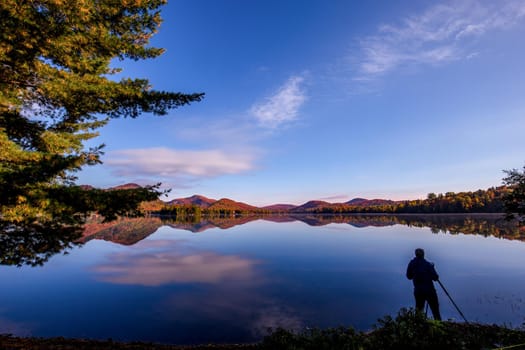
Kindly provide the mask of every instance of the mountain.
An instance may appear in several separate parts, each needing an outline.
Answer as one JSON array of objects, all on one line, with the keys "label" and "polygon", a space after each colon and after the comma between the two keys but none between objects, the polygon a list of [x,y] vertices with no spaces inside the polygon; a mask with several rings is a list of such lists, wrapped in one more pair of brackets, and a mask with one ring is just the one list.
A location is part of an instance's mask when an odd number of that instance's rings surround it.
[{"label": "mountain", "polygon": [[297,207],[296,205],[286,204],[275,204],[273,205],[265,206],[260,209],[275,211],[286,211],[291,210]]},{"label": "mountain", "polygon": [[373,206],[390,205],[394,204],[397,202],[391,200],[379,199],[374,199],[370,200],[362,198],[355,198],[343,204],[347,204],[353,206],[357,206],[368,207]]},{"label": "mountain", "polygon": [[294,213],[309,212],[322,209],[323,208],[336,208],[342,205],[354,206],[365,207],[396,204],[395,202],[390,200],[378,199],[374,199],[370,200],[362,198],[355,198],[345,203],[330,203],[325,201],[315,200],[309,201],[299,206],[290,209],[287,211]]},{"label": "mountain", "polygon": [[362,198],[354,198],[347,202],[344,203],[350,205],[354,205],[358,206],[363,204],[369,200]]},{"label": "mountain", "polygon": [[215,199],[211,199],[200,195],[194,195],[190,197],[175,199],[168,202],[167,203],[167,204],[172,205],[194,205],[198,206],[202,208],[207,208],[211,205],[217,201]]},{"label": "mountain", "polygon": [[109,188],[107,189],[110,190],[121,190],[134,189],[141,188],[143,187],[135,183],[128,183],[126,184],[125,184]]},{"label": "mountain", "polygon": [[294,212],[303,212],[310,211],[324,207],[332,206],[330,205],[332,204],[324,201],[314,200],[312,200],[292,209],[291,211]]},{"label": "mountain", "polygon": [[194,195],[190,197],[174,199],[165,203],[167,206],[182,206],[186,205],[190,206],[194,205],[203,208],[201,209],[219,210],[223,209],[228,210],[256,211],[261,209],[275,211],[288,211],[296,207],[295,205],[285,204],[278,204],[266,206],[261,208],[227,198],[223,198],[219,200],[211,199],[201,195]]},{"label": "mountain", "polygon": [[[103,189],[101,190],[108,191],[117,190],[121,190],[134,189],[141,188],[143,187],[135,183],[126,183],[128,184],[118,185],[120,186],[111,187]],[[85,184],[79,185],[79,187],[84,190],[91,190],[100,189],[91,185]]]},{"label": "mountain", "polygon": [[242,210],[246,211],[257,210],[260,208],[258,208],[245,203],[233,201],[233,200],[226,198],[222,198],[209,206],[208,209],[213,210],[219,210],[223,209],[230,210]]},{"label": "mountain", "polygon": [[[223,198],[219,200],[212,199],[204,196],[196,194],[190,197],[177,198],[167,202],[161,201],[160,199],[153,201],[143,203],[141,208],[149,212],[153,212],[161,210],[167,206],[196,206],[205,209],[216,210],[257,211],[304,213],[320,210],[323,208],[330,208],[336,210],[342,206],[363,207],[368,207],[389,205],[393,205],[399,202],[383,199],[375,199],[355,198],[343,203],[331,203],[319,200],[312,200],[298,206],[290,204],[275,204],[262,207],[257,207],[246,203],[240,202],[227,198]],[[107,190],[122,190],[142,188],[143,187],[135,183],[129,183],[105,189]],[[81,187],[86,190],[93,189],[91,185],[82,185]]]}]

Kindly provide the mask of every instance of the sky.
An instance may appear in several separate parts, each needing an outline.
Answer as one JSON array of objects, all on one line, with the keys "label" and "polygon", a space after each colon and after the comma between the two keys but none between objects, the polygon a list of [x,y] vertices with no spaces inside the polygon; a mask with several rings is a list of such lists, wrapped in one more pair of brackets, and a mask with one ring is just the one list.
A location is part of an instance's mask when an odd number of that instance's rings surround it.
[{"label": "sky", "polygon": [[260,206],[278,203],[301,204],[309,200],[344,202],[356,197],[400,200],[424,198],[430,193],[473,191],[501,185],[505,169],[523,168],[525,160],[525,2],[521,0],[392,1],[302,0],[171,0],[162,9],[163,22],[150,45],[165,48],[163,56],[151,60],[115,62],[125,77],[148,78],[154,89],[188,93],[205,92],[204,101],[173,110],[166,116],[144,115],[136,119],[113,119],[89,145],[105,143],[104,164],[80,171],[78,183],[107,187],[133,182],[143,185],[160,182],[171,191],[166,200],[199,194],[213,199],[228,198]]}]

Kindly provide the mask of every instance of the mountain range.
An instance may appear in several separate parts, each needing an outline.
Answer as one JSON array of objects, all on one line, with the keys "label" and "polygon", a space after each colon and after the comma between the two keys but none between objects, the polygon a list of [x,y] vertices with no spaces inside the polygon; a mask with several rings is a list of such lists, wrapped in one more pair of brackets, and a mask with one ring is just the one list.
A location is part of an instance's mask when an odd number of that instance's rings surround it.
[{"label": "mountain range", "polygon": [[252,205],[226,198],[223,198],[218,200],[212,199],[199,195],[194,195],[190,197],[173,199],[165,204],[174,206],[183,205],[197,206],[203,208],[215,210],[225,209],[250,211],[253,210],[261,210],[291,212],[300,212],[309,211],[325,207],[343,205],[347,205],[363,207],[373,206],[394,204],[394,201],[382,199],[374,199],[370,200],[362,198],[356,198],[343,203],[332,203],[324,201],[316,200],[309,201],[301,205],[283,204],[275,204],[261,207],[257,207]]},{"label": "mountain range", "polygon": [[[395,201],[383,199],[373,199],[355,198],[349,201],[341,203],[334,203],[318,200],[312,200],[300,205],[286,204],[281,203],[259,207],[227,198],[223,198],[218,200],[195,194],[193,196],[182,198],[178,198],[165,202],[158,200],[154,206],[196,206],[203,209],[218,210],[262,211],[283,212],[290,212],[295,213],[311,211],[322,208],[339,206],[343,205],[347,205],[359,207],[364,207],[395,204]],[[140,188],[140,185],[133,183],[130,183],[110,188],[107,190],[123,190]],[[84,185],[84,187],[92,187]]]}]

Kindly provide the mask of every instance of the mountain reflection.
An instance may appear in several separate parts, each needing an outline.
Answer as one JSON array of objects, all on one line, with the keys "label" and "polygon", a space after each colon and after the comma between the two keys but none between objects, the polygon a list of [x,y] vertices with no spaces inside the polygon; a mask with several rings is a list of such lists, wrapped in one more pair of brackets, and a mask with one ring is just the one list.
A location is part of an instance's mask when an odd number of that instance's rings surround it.
[{"label": "mountain reflection", "polygon": [[[142,241],[163,226],[199,233],[211,229],[226,229],[258,220],[264,220],[278,223],[299,221],[311,226],[321,226],[331,224],[347,224],[357,228],[373,226],[377,227],[399,225],[430,228],[433,233],[461,234],[471,234],[496,237],[505,239],[525,241],[525,228],[517,226],[516,222],[508,222],[500,215],[481,214],[433,215],[378,215],[286,215],[258,215],[226,217],[211,217],[196,221],[179,221],[169,217],[125,218],[105,224],[94,219],[83,227],[28,227],[23,230],[15,230],[9,227],[0,227],[0,264],[20,266],[24,265],[35,266],[43,265],[53,255],[66,252],[75,246],[96,239],[109,241],[123,245],[134,245]],[[181,270],[184,265],[180,256],[168,256],[167,259],[177,259]],[[213,263],[216,256],[199,257]]]},{"label": "mountain reflection", "polygon": [[93,219],[84,226],[84,231],[82,235],[82,242],[86,242],[95,239],[99,239],[125,245],[133,245],[147,237],[156,231],[160,227],[163,225],[161,219],[153,217],[154,218],[128,218],[117,220],[110,222],[104,222],[101,220]]},{"label": "mountain reflection", "polygon": [[211,229],[227,229],[254,221],[261,220],[279,223],[299,221],[311,226],[322,226],[330,224],[347,224],[357,228],[402,225],[413,227],[429,227],[433,233],[464,234],[471,234],[525,241],[525,228],[521,228],[514,222],[505,221],[500,214],[491,214],[468,215],[463,214],[451,215],[417,215],[413,214],[401,215],[325,215],[313,214],[311,215],[270,215],[260,216],[256,215],[235,217],[220,217],[204,218],[198,222],[186,221],[178,221],[168,217],[158,217],[122,220],[116,223],[87,225],[83,237],[84,242],[93,239],[102,239],[126,245],[132,245],[145,238],[162,226],[168,226],[175,229],[185,230],[195,233],[199,233]]}]

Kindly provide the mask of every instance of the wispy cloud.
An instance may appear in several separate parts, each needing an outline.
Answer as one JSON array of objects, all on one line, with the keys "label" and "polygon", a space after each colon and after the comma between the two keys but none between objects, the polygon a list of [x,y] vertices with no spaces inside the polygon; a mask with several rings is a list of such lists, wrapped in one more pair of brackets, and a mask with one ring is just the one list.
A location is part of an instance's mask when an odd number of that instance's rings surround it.
[{"label": "wispy cloud", "polygon": [[470,42],[493,30],[508,28],[525,18],[525,2],[518,0],[482,1],[466,0],[452,2],[431,7],[422,13],[404,18],[399,24],[387,24],[380,26],[375,34],[359,40],[358,75],[355,80],[367,80],[408,64],[425,64],[434,65],[459,60],[472,58],[478,53],[468,49]]},{"label": "wispy cloud", "polygon": [[[291,76],[274,94],[260,103],[253,105],[250,110],[250,115],[240,114],[226,117],[222,120],[209,123],[204,123],[197,128],[194,125],[178,129],[177,138],[197,143],[201,146],[205,144],[208,148],[203,150],[181,150],[164,147],[134,149],[130,149],[108,152],[104,164],[113,175],[120,177],[127,182],[148,183],[161,181],[170,187],[185,188],[192,188],[203,179],[248,172],[257,168],[256,163],[266,151],[256,145],[263,137],[260,127],[274,129],[297,118],[300,108],[306,100],[306,95],[302,86],[305,78],[301,76]],[[258,121],[258,125],[254,125],[253,117]]]},{"label": "wispy cloud", "polygon": [[109,153],[109,159],[104,162],[109,166],[114,174],[118,176],[151,177],[166,179],[172,179],[182,176],[202,178],[203,177],[214,177],[226,174],[236,174],[248,171],[254,168],[255,156],[247,149],[229,152],[217,149],[207,150],[178,150],[160,147],[162,148],[131,149],[116,151]]},{"label": "wispy cloud", "polygon": [[282,125],[296,120],[298,116],[300,107],[305,103],[307,97],[302,85],[304,82],[304,77],[300,76],[292,76],[279,88],[277,92],[263,101],[252,106],[250,110],[251,114],[256,118],[260,126],[267,128],[274,129]]}]

